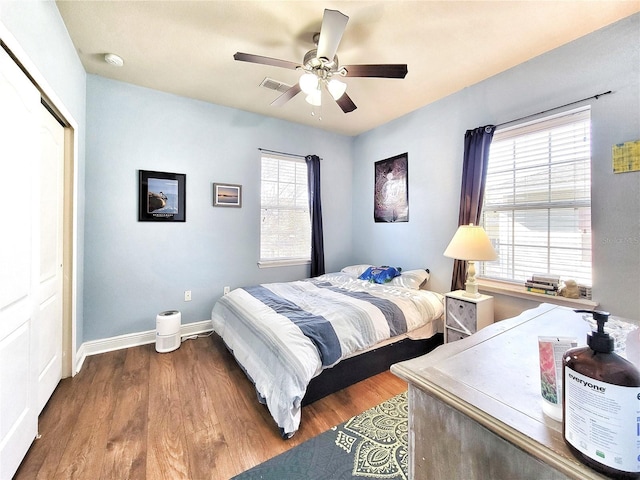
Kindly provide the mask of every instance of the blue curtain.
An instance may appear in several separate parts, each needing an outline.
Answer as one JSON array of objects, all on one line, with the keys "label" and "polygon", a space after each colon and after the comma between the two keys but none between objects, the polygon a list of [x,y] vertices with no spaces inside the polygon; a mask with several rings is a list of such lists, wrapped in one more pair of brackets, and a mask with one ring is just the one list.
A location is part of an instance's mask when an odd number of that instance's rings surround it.
[{"label": "blue curtain", "polygon": [[311,221],[311,262],[310,277],[315,277],[325,273],[323,235],[320,179],[320,158],[316,155],[308,155],[306,157],[309,199],[309,206]]},{"label": "blue curtain", "polygon": [[[495,131],[493,124],[466,131],[464,139],[464,149],[462,182],[458,225],[478,224],[481,216],[485,187],[490,145]],[[452,278],[451,291],[465,289],[466,273],[466,261],[455,260]]]}]

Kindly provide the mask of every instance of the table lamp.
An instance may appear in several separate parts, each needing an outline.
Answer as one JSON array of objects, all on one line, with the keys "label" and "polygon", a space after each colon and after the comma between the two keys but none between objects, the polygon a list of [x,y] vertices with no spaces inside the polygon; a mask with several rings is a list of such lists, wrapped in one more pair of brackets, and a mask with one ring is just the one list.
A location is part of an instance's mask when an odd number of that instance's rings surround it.
[{"label": "table lamp", "polygon": [[495,260],[497,255],[484,229],[480,226],[471,224],[459,226],[454,236],[443,254],[448,257],[468,262],[468,268],[464,295],[476,298],[480,296],[478,292],[478,286],[476,282],[475,261],[482,261]]}]

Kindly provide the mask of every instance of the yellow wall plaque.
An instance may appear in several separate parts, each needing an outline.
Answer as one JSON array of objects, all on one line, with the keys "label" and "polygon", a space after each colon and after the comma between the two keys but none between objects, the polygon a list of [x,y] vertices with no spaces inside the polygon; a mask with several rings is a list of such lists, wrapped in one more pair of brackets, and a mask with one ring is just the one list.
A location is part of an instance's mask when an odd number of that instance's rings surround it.
[{"label": "yellow wall plaque", "polygon": [[636,141],[613,145],[612,149],[613,171],[615,173],[622,173],[640,170],[640,140]]}]

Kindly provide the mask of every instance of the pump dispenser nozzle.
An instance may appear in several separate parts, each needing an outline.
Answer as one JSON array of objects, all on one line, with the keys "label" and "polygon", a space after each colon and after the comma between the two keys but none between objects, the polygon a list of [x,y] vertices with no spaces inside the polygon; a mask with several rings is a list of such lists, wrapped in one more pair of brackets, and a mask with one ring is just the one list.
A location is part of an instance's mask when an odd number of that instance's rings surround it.
[{"label": "pump dispenser nozzle", "polygon": [[610,313],[602,311],[596,311],[577,309],[576,313],[591,313],[593,318],[597,323],[597,331],[593,331],[591,335],[587,335],[587,344],[593,351],[601,353],[611,353],[614,349],[614,339],[609,336],[609,334],[604,331],[604,324],[608,321]]}]

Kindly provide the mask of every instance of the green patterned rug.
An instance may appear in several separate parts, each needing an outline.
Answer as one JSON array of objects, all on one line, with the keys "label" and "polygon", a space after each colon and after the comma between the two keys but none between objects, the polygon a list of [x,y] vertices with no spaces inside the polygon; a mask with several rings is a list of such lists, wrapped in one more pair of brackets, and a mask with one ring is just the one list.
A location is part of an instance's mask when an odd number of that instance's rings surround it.
[{"label": "green patterned rug", "polygon": [[408,476],[408,415],[407,392],[394,397],[305,442],[233,478],[237,480],[264,479],[280,480],[289,479],[332,480],[354,478],[397,479],[407,480]]}]

